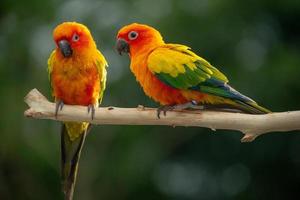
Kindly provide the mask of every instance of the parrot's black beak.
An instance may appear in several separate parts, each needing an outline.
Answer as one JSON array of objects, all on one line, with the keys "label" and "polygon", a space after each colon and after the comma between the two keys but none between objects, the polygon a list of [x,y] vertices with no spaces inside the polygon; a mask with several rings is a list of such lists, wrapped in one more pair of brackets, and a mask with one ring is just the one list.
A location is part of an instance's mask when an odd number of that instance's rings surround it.
[{"label": "parrot's black beak", "polygon": [[72,54],[73,52],[71,47],[68,41],[66,40],[61,40],[58,42],[58,46],[61,51],[61,52],[65,58],[67,58],[71,56],[72,56]]},{"label": "parrot's black beak", "polygon": [[116,44],[116,48],[119,54],[122,55],[122,53],[129,53],[130,51],[129,44],[123,39],[118,39]]}]

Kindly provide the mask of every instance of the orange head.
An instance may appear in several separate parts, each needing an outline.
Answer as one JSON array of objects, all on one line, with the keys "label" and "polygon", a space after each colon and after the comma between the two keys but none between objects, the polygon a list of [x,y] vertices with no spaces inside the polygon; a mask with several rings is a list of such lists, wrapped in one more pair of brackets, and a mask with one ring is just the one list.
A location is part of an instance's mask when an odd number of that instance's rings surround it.
[{"label": "orange head", "polygon": [[66,58],[72,57],[72,55],[80,55],[81,53],[85,53],[85,50],[96,48],[96,45],[88,28],[85,26],[81,24],[74,22],[64,22],[56,27],[53,32],[53,38],[57,46],[56,48],[60,55]]},{"label": "orange head", "polygon": [[131,55],[133,55],[142,51],[147,51],[152,49],[163,44],[165,44],[161,35],[157,30],[152,27],[143,24],[133,23],[134,24],[127,25],[120,29],[117,35],[117,42],[116,47],[118,51],[121,55],[124,51],[124,53],[128,53]]}]

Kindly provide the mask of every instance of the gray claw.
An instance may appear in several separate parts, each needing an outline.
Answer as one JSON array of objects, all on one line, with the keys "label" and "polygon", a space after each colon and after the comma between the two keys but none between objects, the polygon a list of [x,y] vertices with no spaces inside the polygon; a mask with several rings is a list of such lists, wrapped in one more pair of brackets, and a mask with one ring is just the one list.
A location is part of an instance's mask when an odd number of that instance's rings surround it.
[{"label": "gray claw", "polygon": [[91,113],[91,118],[93,121],[95,114],[95,106],[93,104],[89,104],[91,105],[88,105],[88,113]]},{"label": "gray claw", "polygon": [[162,106],[157,109],[157,115],[158,119],[160,119],[160,115],[162,111],[165,117],[167,112],[168,111],[175,110],[180,111],[185,109],[192,108],[199,109],[198,103],[194,100],[190,101],[192,102],[188,102],[183,104],[172,105],[168,105]]},{"label": "gray claw", "polygon": [[174,106],[164,105],[166,106],[162,106],[157,109],[157,116],[159,120],[160,118],[160,113],[163,112],[163,115],[166,116],[168,110],[169,111],[174,110]]},{"label": "gray claw", "polygon": [[64,102],[61,100],[57,100],[56,103],[55,112],[55,116],[57,119],[58,111],[61,111],[64,105]]}]

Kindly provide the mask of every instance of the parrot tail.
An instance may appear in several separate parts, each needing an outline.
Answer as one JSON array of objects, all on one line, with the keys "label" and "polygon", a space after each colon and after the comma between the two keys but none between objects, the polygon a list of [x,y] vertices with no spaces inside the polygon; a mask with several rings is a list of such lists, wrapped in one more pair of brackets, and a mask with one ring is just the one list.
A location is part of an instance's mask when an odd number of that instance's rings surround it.
[{"label": "parrot tail", "polygon": [[230,93],[230,98],[233,102],[233,106],[247,113],[252,114],[264,114],[271,113],[271,111],[257,104],[255,101],[248,97],[240,93],[233,88],[231,86],[227,85],[227,92]]},{"label": "parrot tail", "polygon": [[252,101],[246,101],[234,100],[232,105],[238,109],[247,113],[254,114],[264,114],[271,113],[271,111],[257,104],[256,102]]},{"label": "parrot tail", "polygon": [[225,102],[226,106],[227,106],[238,109],[247,113],[254,114],[262,114],[271,113],[271,111],[258,105],[255,101],[248,97],[242,94],[233,88],[229,85],[225,83],[215,79],[211,79],[206,83],[207,85],[199,87],[200,91],[213,95],[217,97],[221,97],[229,101]]},{"label": "parrot tail", "polygon": [[72,200],[75,186],[78,168],[79,159],[80,159],[81,152],[85,139],[86,135],[90,128],[90,125],[88,125],[88,128],[81,130],[83,131],[78,137],[71,141],[66,124],[62,124],[61,137],[61,167],[62,185],[62,189],[64,193],[65,197],[65,200]]}]

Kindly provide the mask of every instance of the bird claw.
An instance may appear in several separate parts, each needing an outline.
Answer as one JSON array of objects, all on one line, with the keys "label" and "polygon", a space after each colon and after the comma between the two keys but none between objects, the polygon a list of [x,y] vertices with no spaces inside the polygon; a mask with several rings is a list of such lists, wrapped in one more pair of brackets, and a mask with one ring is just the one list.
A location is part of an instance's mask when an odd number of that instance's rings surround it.
[{"label": "bird claw", "polygon": [[167,111],[171,111],[175,109],[173,108],[176,106],[164,105],[166,106],[162,106],[157,109],[157,115],[158,119],[160,119],[160,115],[162,111],[163,113],[163,115],[166,116]]},{"label": "bird claw", "polygon": [[190,101],[192,102],[183,103],[185,104],[170,105],[162,106],[157,109],[157,115],[158,119],[160,119],[160,115],[162,111],[164,115],[165,117],[167,112],[168,111],[173,111],[171,110],[181,111],[189,108],[196,109],[203,109],[203,106],[199,106],[197,102],[194,100]]},{"label": "bird claw", "polygon": [[61,111],[64,105],[64,102],[62,100],[58,100],[56,101],[55,114],[55,118],[57,118],[58,112],[59,111]]},{"label": "bird claw", "polygon": [[89,104],[88,107],[88,114],[92,113],[91,114],[91,118],[93,121],[95,114],[95,105],[93,104]]}]

